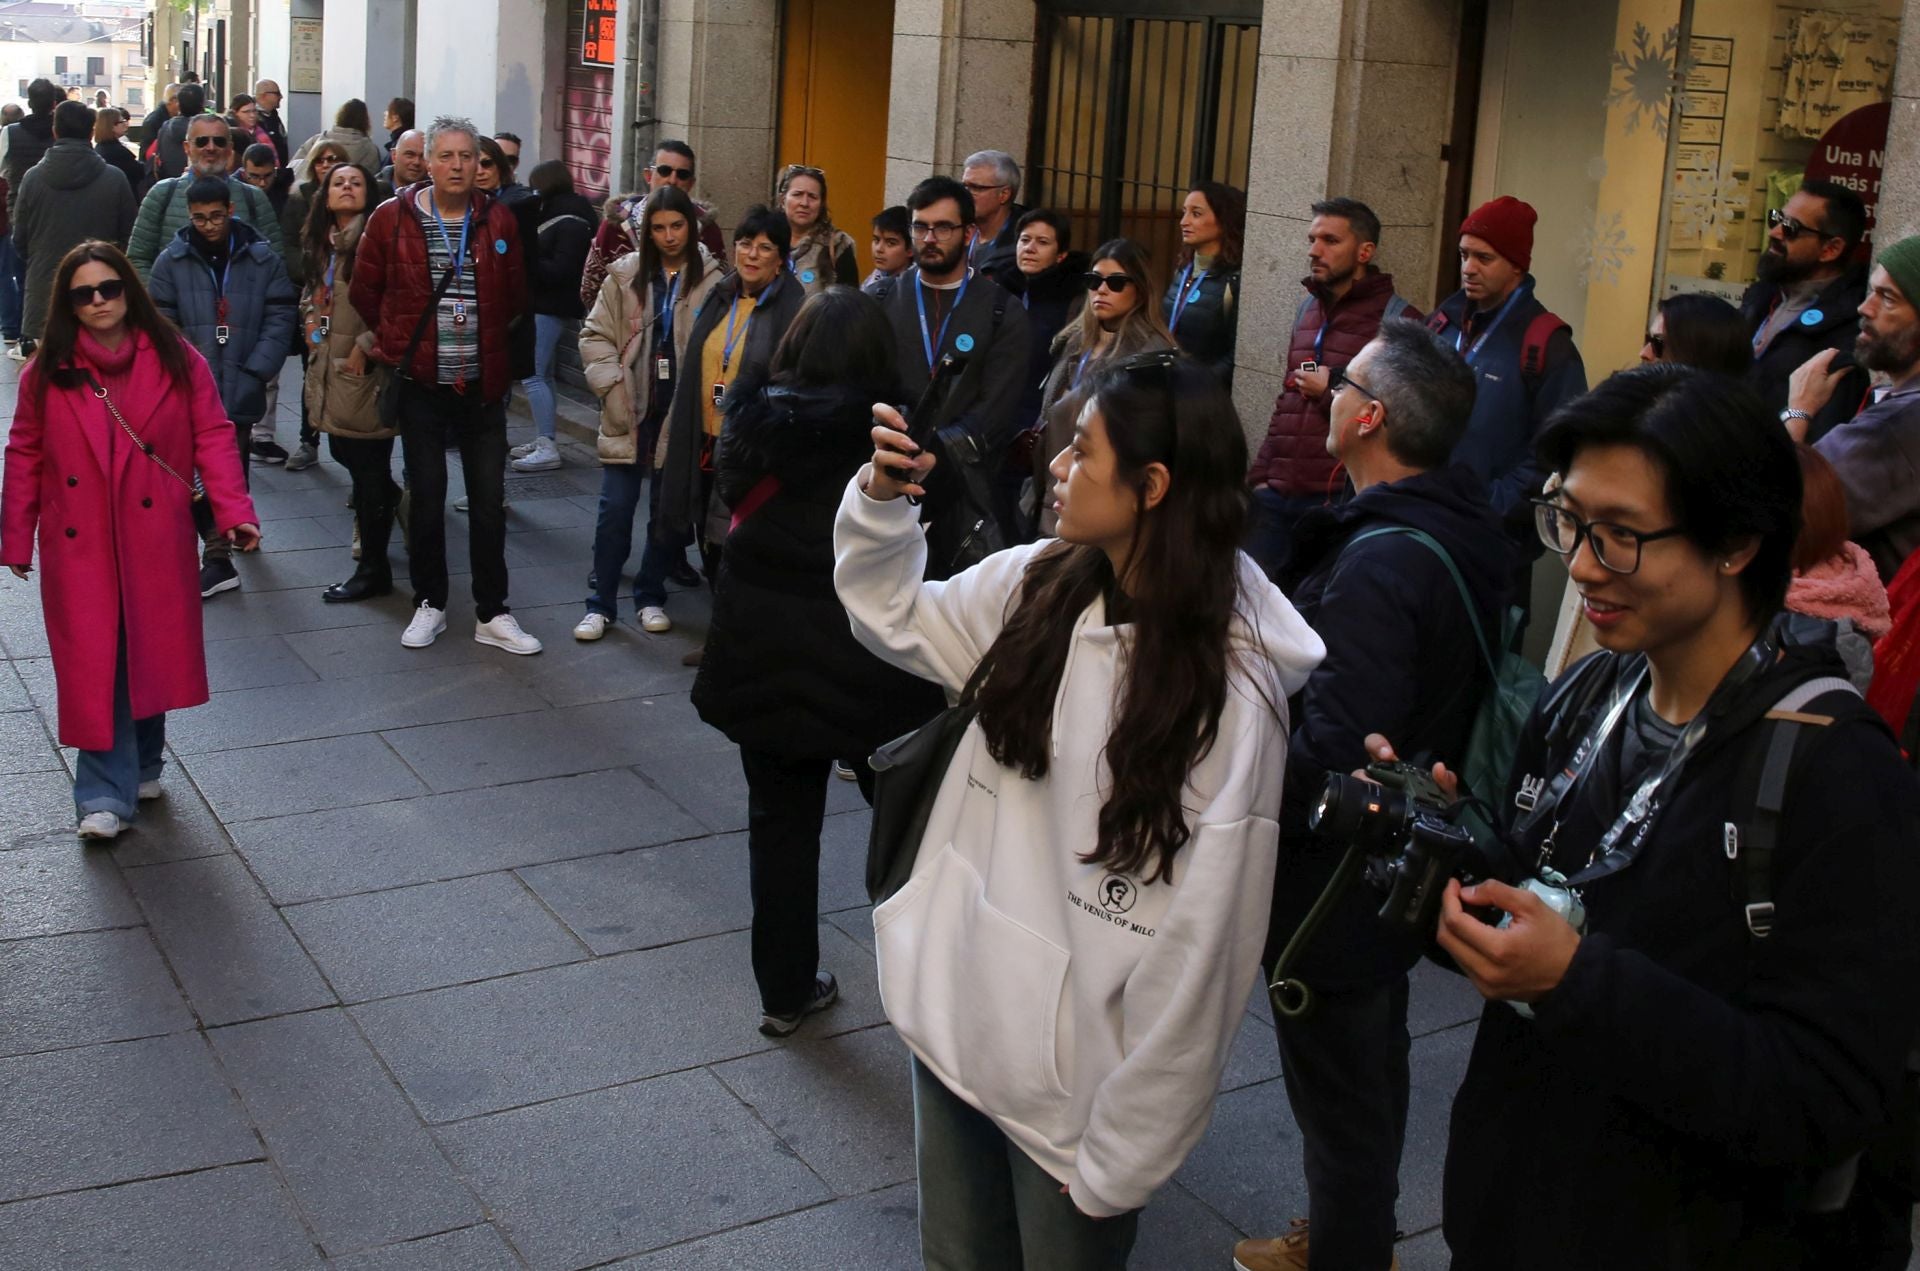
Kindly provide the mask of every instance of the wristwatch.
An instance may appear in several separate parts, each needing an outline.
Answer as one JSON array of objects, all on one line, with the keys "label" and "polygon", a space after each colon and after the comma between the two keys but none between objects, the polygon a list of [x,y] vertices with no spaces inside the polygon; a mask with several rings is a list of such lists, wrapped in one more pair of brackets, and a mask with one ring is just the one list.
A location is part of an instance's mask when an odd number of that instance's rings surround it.
[{"label": "wristwatch", "polygon": [[1792,408],[1788,408],[1781,411],[1779,418],[1782,425],[1788,425],[1795,419],[1809,422],[1813,421],[1813,416],[1807,411]]}]

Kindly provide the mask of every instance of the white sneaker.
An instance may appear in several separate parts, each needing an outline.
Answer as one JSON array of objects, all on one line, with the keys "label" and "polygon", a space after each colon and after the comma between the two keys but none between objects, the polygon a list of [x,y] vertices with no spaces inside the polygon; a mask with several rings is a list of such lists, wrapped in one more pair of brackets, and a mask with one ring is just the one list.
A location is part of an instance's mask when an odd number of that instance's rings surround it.
[{"label": "white sneaker", "polygon": [[535,451],[538,442],[527,442],[513,447],[509,453],[510,458],[516,459],[526,457]]},{"label": "white sneaker", "polygon": [[137,801],[142,802],[151,801],[162,797],[163,791],[161,784],[158,780],[140,782],[137,792]]},{"label": "white sneaker", "polygon": [[116,838],[124,828],[124,824],[117,815],[109,811],[98,811],[82,817],[77,828],[78,837],[83,839],[108,840]]},{"label": "white sneaker", "polygon": [[672,628],[672,621],[661,607],[649,606],[641,609],[639,616],[640,624],[645,631],[656,634],[669,632]]},{"label": "white sneaker", "polygon": [[516,472],[535,472],[552,470],[563,466],[554,438],[538,437],[533,444],[533,450],[526,455],[512,460],[509,466]]},{"label": "white sneaker", "polygon": [[403,646],[409,648],[424,648],[430,646],[447,627],[446,612],[423,602],[419,605],[401,638]]},{"label": "white sneaker", "polygon": [[524,631],[511,613],[501,613],[488,622],[476,622],[475,633],[476,642],[496,647],[517,655],[539,654],[543,648],[542,642]]},{"label": "white sneaker", "polygon": [[605,615],[595,611],[588,611],[572,630],[576,640],[586,642],[599,640],[604,636],[610,621]]}]

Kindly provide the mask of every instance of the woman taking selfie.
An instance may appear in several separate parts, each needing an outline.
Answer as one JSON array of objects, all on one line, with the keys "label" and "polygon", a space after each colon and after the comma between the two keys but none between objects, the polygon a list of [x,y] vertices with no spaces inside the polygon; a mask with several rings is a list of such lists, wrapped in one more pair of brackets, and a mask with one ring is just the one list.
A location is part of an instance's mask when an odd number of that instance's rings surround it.
[{"label": "woman taking selfie", "polygon": [[1081,276],[1087,298],[1076,320],[1065,327],[1054,343],[1054,362],[1040,389],[1041,407],[1034,425],[1041,433],[1034,451],[1034,484],[1038,530],[1042,536],[1052,536],[1056,519],[1049,495],[1048,465],[1070,443],[1084,398],[1082,392],[1107,365],[1140,353],[1173,347],[1173,340],[1162,318],[1148,275],[1146,252],[1130,240],[1116,239],[1101,245],[1094,254],[1090,270]]},{"label": "woman taking selfie", "polygon": [[[1537,444],[1551,492],[1535,504],[1541,540],[1566,558],[1601,648],[1548,688],[1520,740],[1507,796],[1496,800],[1504,825],[1497,881],[1447,887],[1437,941],[1488,1001],[1450,1120],[1443,1227],[1457,1267],[1758,1269],[1882,1265],[1854,1257],[1815,1262],[1805,1236],[1828,1179],[1891,1121],[1916,1026],[1920,938],[1910,916],[1920,877],[1911,834],[1920,820],[1920,791],[1879,719],[1849,687],[1833,644],[1799,644],[1778,625],[1800,522],[1803,482],[1792,444],[1750,390],[1691,368],[1660,365],[1620,373],[1554,414]],[[1582,929],[1548,906],[1570,886],[1585,907]],[[1498,928],[1463,906],[1510,914]]]},{"label": "woman taking selfie", "polygon": [[858,286],[859,278],[853,238],[834,227],[827,204],[826,175],[821,169],[795,164],[783,169],[777,187],[778,206],[791,226],[792,244],[789,267],[801,283],[807,296],[816,295],[833,285]]},{"label": "woman taking selfie", "polygon": [[1103,1268],[1125,1266],[1141,1208],[1199,1140],[1261,956],[1272,889],[1285,742],[1284,702],[1324,655],[1320,641],[1238,547],[1247,509],[1245,436],[1225,390],[1206,370],[1163,352],[1104,369],[1093,382],[1072,440],[1051,465],[1059,541],[1004,550],[947,582],[922,582],[927,548],[914,506],[934,457],[914,451],[895,411],[878,406],[873,462],[844,493],[835,530],[835,583],[861,641],[887,661],[939,684],[978,709],[946,772],[908,884],[874,911],[880,987],[890,1019],[913,1053],[923,1255],[936,1268]]},{"label": "woman taking selfie", "polygon": [[136,272],[117,247],[93,240],[72,249],[58,266],[45,335],[22,375],[0,491],[0,559],[18,579],[30,576],[36,532],[41,546],[42,598],[58,693],[58,741],[78,749],[74,794],[81,838],[111,839],[136,818],[138,802],[159,797],[167,712],[203,703],[208,697],[198,576],[198,539],[190,512],[196,471],[222,533],[242,551],[252,551],[261,539],[233,431],[206,362],[155,309]]}]

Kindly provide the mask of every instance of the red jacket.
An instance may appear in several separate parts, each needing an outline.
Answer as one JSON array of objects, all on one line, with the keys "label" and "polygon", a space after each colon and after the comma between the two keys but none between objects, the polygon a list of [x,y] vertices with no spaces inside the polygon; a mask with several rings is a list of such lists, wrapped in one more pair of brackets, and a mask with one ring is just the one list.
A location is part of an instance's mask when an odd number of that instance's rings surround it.
[{"label": "red jacket", "polygon": [[[422,184],[384,202],[369,216],[356,253],[349,301],[375,335],[375,357],[397,367],[439,280],[430,275],[427,238],[415,210],[416,200],[431,195],[431,184]],[[481,396],[489,401],[505,398],[513,382],[508,326],[524,316],[527,306],[526,275],[517,224],[512,212],[486,193],[472,193],[474,258],[482,371]],[[408,373],[425,384],[437,383],[437,326],[429,318]]]},{"label": "red jacket", "polygon": [[[1289,375],[1287,386],[1276,402],[1266,439],[1250,471],[1249,480],[1254,487],[1267,486],[1286,496],[1327,495],[1340,464],[1327,451],[1330,399],[1327,395],[1311,402],[1292,384],[1291,371],[1305,361],[1314,360],[1326,368],[1344,368],[1377,333],[1394,290],[1393,276],[1372,271],[1355,281],[1328,318],[1325,288],[1309,278],[1302,281],[1314,300],[1293,330],[1286,365]],[[1326,336],[1316,356],[1315,343],[1323,324],[1327,324]],[[1409,306],[1402,316],[1417,320],[1423,315]]]}]

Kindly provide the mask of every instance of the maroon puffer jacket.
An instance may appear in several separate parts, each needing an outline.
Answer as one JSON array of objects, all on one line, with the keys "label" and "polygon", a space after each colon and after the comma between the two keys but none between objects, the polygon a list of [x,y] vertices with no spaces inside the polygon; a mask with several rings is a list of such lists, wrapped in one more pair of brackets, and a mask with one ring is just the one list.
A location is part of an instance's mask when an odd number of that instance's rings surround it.
[{"label": "maroon puffer jacket", "polygon": [[[416,199],[431,196],[432,185],[423,185],[385,201],[369,216],[356,253],[349,300],[375,335],[375,356],[390,365],[398,365],[439,279],[430,275],[427,239],[415,210]],[[508,326],[527,308],[526,275],[516,220],[510,210],[484,192],[474,191],[473,198],[472,254],[478,293],[478,313],[483,399],[490,401],[505,397],[512,384]],[[426,385],[437,382],[437,328],[429,318],[408,373]]]},{"label": "maroon puffer jacket", "polygon": [[[1250,486],[1268,486],[1287,496],[1325,495],[1340,464],[1327,451],[1330,397],[1309,402],[1290,381],[1276,402],[1266,439],[1249,473]],[[1376,335],[1394,291],[1393,275],[1369,272],[1357,280],[1336,306],[1316,360],[1314,344],[1326,316],[1326,290],[1308,277],[1302,284],[1316,299],[1293,329],[1286,365],[1289,371],[1309,359],[1329,368],[1343,368]],[[1409,306],[1402,316],[1417,320],[1423,315]]]}]

